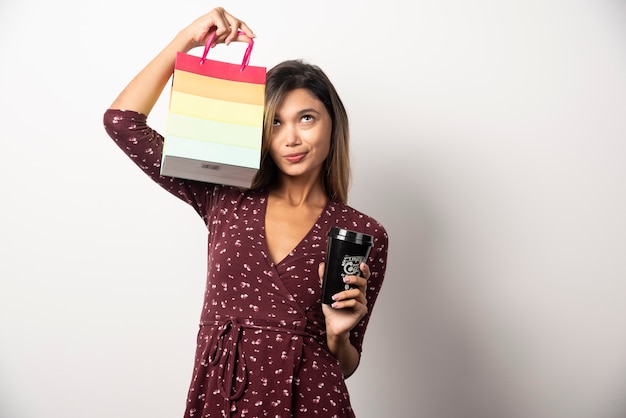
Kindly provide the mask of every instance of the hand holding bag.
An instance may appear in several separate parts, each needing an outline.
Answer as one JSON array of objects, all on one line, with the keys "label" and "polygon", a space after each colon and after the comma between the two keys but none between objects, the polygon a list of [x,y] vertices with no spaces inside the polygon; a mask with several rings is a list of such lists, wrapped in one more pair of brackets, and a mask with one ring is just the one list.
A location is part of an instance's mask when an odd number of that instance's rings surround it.
[{"label": "hand holding bag", "polygon": [[162,175],[248,188],[260,165],[266,74],[266,68],[248,65],[253,43],[251,39],[241,65],[206,59],[215,35],[215,32],[206,43],[202,57],[195,56],[181,52],[177,54],[172,83],[161,168]]}]

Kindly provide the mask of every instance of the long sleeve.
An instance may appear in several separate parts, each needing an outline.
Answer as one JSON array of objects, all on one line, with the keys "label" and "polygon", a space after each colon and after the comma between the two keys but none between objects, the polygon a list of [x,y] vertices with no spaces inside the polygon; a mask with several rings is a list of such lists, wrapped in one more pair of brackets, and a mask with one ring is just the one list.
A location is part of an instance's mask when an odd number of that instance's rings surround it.
[{"label": "long sleeve", "polygon": [[191,205],[207,224],[207,208],[214,191],[215,185],[197,181],[174,178],[160,175],[162,152],[164,139],[159,133],[147,125],[147,115],[130,110],[108,109],[104,112],[103,121],[105,129],[108,134],[125,154],[145,173],[155,182],[170,193]]},{"label": "long sleeve", "polygon": [[382,225],[373,219],[369,225],[371,229],[367,232],[374,236],[374,247],[368,260],[368,265],[372,273],[369,280],[366,294],[368,307],[368,313],[355,328],[351,331],[351,342],[360,353],[362,350],[364,336],[377,299],[381,290],[386,271],[388,251],[388,237],[386,231]]}]

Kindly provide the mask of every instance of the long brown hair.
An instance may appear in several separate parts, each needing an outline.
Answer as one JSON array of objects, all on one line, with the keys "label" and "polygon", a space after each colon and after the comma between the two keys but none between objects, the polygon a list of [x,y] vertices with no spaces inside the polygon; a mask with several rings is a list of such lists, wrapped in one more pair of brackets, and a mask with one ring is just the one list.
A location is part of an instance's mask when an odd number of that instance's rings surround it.
[{"label": "long brown hair", "polygon": [[332,122],[331,142],[329,154],[325,161],[322,175],[324,187],[330,198],[345,204],[347,199],[350,180],[349,127],[347,113],[343,104],[335,88],[327,76],[318,66],[306,63],[301,60],[289,60],[276,65],[267,72],[265,99],[265,107],[260,169],[253,180],[252,188],[256,189],[270,187],[277,181],[277,167],[271,157],[269,152],[272,128],[276,110],[281,103],[286,93],[299,88],[306,89],[323,103],[331,118]]}]

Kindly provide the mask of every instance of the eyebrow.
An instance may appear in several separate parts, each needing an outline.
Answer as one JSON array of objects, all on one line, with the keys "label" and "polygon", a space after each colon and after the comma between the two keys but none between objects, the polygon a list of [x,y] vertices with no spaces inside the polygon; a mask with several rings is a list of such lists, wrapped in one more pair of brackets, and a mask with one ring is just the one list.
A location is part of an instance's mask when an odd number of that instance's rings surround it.
[{"label": "eyebrow", "polygon": [[302,114],[314,112],[315,113],[319,114],[321,113],[317,110],[313,108],[307,108],[299,111],[298,114]]},{"label": "eyebrow", "polygon": [[[300,117],[301,116],[308,113],[314,113],[318,115],[321,115],[322,113],[314,108],[304,108],[306,109],[302,109],[297,112],[296,111],[296,116]],[[276,118],[274,119],[281,119],[281,115],[277,112],[276,112],[274,117]]]}]

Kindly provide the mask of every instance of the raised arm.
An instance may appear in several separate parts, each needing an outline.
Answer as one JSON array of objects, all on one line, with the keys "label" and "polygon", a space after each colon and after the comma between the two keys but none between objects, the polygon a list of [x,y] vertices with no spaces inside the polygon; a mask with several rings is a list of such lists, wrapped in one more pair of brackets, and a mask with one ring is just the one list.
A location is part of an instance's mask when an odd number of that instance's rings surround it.
[{"label": "raised arm", "polygon": [[136,75],[111,104],[110,108],[117,109],[131,110],[148,115],[152,109],[170,78],[174,69],[177,52],[186,52],[195,47],[204,46],[210,34],[215,30],[216,34],[213,44],[224,43],[228,44],[234,41],[249,42],[255,35],[247,25],[227,12],[222,7],[218,7],[198,18],[185,28],[180,31],[169,44]]}]

